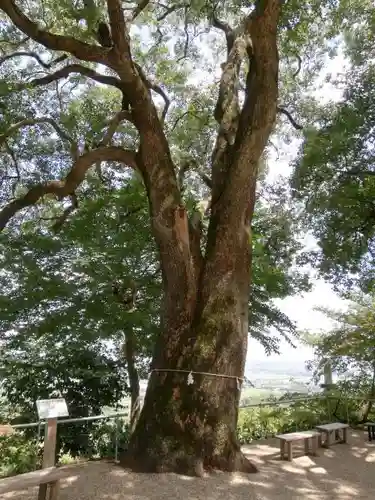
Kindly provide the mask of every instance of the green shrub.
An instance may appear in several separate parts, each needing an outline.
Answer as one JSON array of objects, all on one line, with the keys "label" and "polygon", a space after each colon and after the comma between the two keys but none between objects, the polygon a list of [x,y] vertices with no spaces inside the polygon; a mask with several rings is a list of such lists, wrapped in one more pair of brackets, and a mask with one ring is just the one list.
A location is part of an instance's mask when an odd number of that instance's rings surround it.
[{"label": "green shrub", "polygon": [[2,477],[24,473],[34,470],[41,466],[41,447],[35,440],[31,440],[21,433],[16,433],[10,436],[0,436],[0,477]]}]

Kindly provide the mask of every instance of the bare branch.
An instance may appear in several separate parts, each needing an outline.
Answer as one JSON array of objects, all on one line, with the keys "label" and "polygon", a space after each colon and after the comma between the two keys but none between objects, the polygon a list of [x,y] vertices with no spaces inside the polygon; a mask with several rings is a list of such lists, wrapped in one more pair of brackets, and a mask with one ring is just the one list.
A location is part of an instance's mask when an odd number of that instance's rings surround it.
[{"label": "bare branch", "polygon": [[66,197],[74,195],[77,188],[82,182],[88,169],[95,163],[99,161],[113,161],[122,163],[134,169],[137,169],[136,155],[135,151],[112,146],[110,147],[99,148],[79,157],[64,180],[52,181],[32,187],[24,196],[9,203],[0,211],[0,232],[4,229],[11,218],[18,212],[27,207],[35,204],[44,196],[50,194],[61,200]]},{"label": "bare branch", "polygon": [[125,110],[123,110],[119,112],[115,114],[115,115],[109,123],[108,128],[103,138],[100,143],[100,146],[106,146],[110,144],[115,133],[118,127],[123,120],[127,120],[131,122],[132,122],[132,118],[131,113]]},{"label": "bare branch", "polygon": [[47,123],[51,125],[62,139],[68,142],[73,146],[76,142],[64,131],[62,129],[56,122],[56,121],[51,118],[47,117],[39,117],[41,118],[26,119],[22,120],[8,128],[4,133],[0,135],[0,146],[5,143],[7,138],[8,138],[20,129],[24,127],[31,126],[43,123]]},{"label": "bare branch", "polygon": [[50,69],[53,66],[61,62],[62,62],[68,58],[69,57],[65,54],[56,58],[49,63],[45,63],[40,57],[37,53],[33,52],[21,51],[17,52],[15,52],[4,56],[4,57],[0,58],[0,66],[5,62],[13,58],[20,57],[30,57],[34,59],[42,66],[46,69]]},{"label": "bare branch", "polygon": [[23,33],[48,49],[57,51],[66,52],[72,54],[79,59],[91,62],[103,63],[107,60],[108,49],[96,45],[92,45],[79,41],[72,37],[53,34],[47,31],[40,29],[38,25],[27,17],[16,4],[14,0],[1,0],[0,9],[7,14],[15,26],[20,29]]},{"label": "bare branch", "polygon": [[142,68],[139,64],[134,62],[134,64],[138,72],[140,77],[145,85],[147,89],[151,89],[162,97],[165,103],[164,109],[163,110],[161,119],[163,124],[170,105],[170,100],[162,88],[158,85],[153,82],[150,81],[146,76]]},{"label": "bare branch", "polygon": [[68,206],[61,215],[57,218],[52,227],[53,231],[57,233],[58,232],[60,231],[62,227],[65,223],[68,218],[78,207],[78,201],[77,197],[75,193],[74,193],[70,196],[71,200],[71,205]]},{"label": "bare branch", "polygon": [[288,111],[284,108],[278,106],[277,108],[277,112],[286,116],[290,122],[293,127],[297,130],[303,130],[303,126],[302,126],[296,122],[292,116],[289,111]]},{"label": "bare branch", "polygon": [[225,23],[217,18],[215,12],[213,12],[212,15],[212,26],[224,32],[226,38],[227,46],[227,52],[229,56],[229,54],[233,46],[235,36],[233,28],[231,28],[229,24]]},{"label": "bare branch", "polygon": [[9,155],[11,156],[14,166],[17,175],[16,176],[18,182],[20,182],[20,170],[17,159],[13,150],[9,145],[5,139],[5,148]]},{"label": "bare branch", "polygon": [[179,62],[182,60],[187,58],[187,55],[189,47],[190,38],[188,28],[188,16],[187,18],[188,9],[189,8],[185,7],[185,16],[184,27],[185,39],[183,55],[179,58],[178,58],[177,62]]},{"label": "bare branch", "polygon": [[302,61],[301,57],[297,54],[295,54],[296,60],[297,58],[298,65],[297,70],[292,74],[293,78],[296,78],[300,72],[301,70],[302,65]]},{"label": "bare branch", "polygon": [[59,79],[65,78],[73,73],[77,73],[92,79],[100,83],[101,83],[113,86],[121,90],[121,81],[115,77],[100,74],[93,70],[87,67],[83,66],[79,64],[71,64],[49,75],[39,78],[33,80],[26,84],[20,83],[17,87],[21,89],[25,87],[46,85],[55,81]]},{"label": "bare branch", "polygon": [[137,6],[134,10],[131,18],[133,22],[138,16],[139,16],[142,11],[146,9],[150,2],[150,0],[140,0],[139,4]]},{"label": "bare branch", "polygon": [[165,19],[167,16],[176,11],[183,8],[188,7],[187,5],[182,3],[183,4],[179,4],[171,6],[172,7],[163,6],[161,7],[165,8],[165,12],[159,16],[157,17],[157,21],[161,21]]},{"label": "bare branch", "polygon": [[[17,158],[13,150],[9,145],[7,141],[5,141],[5,148],[8,154],[11,156],[16,173],[16,176],[10,176],[12,177],[7,176],[6,178],[11,179],[15,180],[14,181],[12,185],[12,193],[14,197],[16,188],[20,182],[21,179],[20,170]],[[4,176],[2,180],[5,179]]]}]

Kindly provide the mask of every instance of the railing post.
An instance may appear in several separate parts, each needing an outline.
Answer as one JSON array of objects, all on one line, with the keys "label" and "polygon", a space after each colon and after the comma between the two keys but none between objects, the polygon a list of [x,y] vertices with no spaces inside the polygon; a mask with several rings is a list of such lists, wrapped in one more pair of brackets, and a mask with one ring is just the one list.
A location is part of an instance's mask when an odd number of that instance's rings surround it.
[{"label": "railing post", "polygon": [[119,429],[119,423],[120,421],[118,417],[116,417],[115,422],[115,457],[114,457],[116,464],[118,461],[118,447]]},{"label": "railing post", "polygon": [[[56,440],[57,434],[57,418],[51,418],[47,420],[45,427],[45,432],[44,447],[42,468],[46,468],[51,467],[55,465]],[[41,484],[39,488],[38,500],[46,500],[47,488],[47,484]]]}]

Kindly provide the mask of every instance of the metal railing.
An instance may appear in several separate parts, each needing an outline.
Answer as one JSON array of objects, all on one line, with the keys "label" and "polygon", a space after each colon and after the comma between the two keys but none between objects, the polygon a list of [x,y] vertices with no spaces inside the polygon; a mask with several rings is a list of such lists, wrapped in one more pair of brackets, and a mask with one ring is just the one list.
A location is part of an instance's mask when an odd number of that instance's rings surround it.
[{"label": "metal railing", "polygon": [[[81,423],[110,420],[116,420],[115,431],[115,446],[114,457],[115,461],[118,461],[119,435],[119,425],[122,419],[123,421],[125,417],[129,417],[129,412],[127,411],[125,412],[119,412],[111,414],[105,415],[101,415],[86,417],[71,418],[59,419],[57,422],[57,426],[64,425],[64,424]],[[34,427],[37,429],[36,434],[36,438],[39,442],[41,438],[42,429],[46,429],[47,422],[44,420],[40,420],[42,421],[20,424],[15,424],[11,427],[16,430],[20,430]]]}]

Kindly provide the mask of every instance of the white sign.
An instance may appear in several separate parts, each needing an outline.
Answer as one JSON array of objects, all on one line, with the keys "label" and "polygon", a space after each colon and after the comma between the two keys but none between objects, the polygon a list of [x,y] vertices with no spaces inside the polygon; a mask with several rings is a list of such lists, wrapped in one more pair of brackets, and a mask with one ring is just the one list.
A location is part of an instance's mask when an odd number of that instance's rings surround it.
[{"label": "white sign", "polygon": [[69,416],[69,414],[66,402],[64,398],[58,398],[60,399],[55,399],[37,400],[36,403],[39,419],[48,419],[52,418],[65,417]]}]

